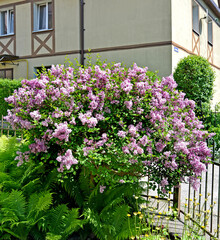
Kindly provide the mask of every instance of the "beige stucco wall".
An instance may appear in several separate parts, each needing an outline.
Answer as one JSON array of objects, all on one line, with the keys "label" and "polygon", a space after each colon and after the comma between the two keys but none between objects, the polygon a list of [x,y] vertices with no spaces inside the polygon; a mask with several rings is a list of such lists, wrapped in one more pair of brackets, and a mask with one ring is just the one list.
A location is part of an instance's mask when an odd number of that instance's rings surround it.
[{"label": "beige stucco wall", "polygon": [[[114,51],[102,52],[98,54],[101,56],[101,60],[107,60],[107,62],[122,62],[128,67],[130,67],[133,63],[137,63],[140,67],[148,67],[150,71],[158,71],[159,69],[158,75],[163,76],[167,76],[171,74],[171,46],[162,46],[158,47],[154,47],[146,48],[134,49],[124,50]],[[97,56],[95,53],[90,55],[92,55],[92,62],[95,63]]]},{"label": "beige stucco wall", "polygon": [[192,0],[171,0],[172,12],[171,11],[172,23],[172,41],[173,41],[178,44],[181,45],[190,50],[192,50],[192,8],[191,4]]},{"label": "beige stucco wall", "polygon": [[0,2],[0,6],[3,5],[7,5],[12,3],[23,2],[23,0],[1,0]]},{"label": "beige stucco wall", "polygon": [[171,20],[170,13],[171,9],[170,4],[170,0],[131,0],[85,0],[85,48],[88,49],[110,47],[125,45],[166,41],[171,40]]},{"label": "beige stucco wall", "polygon": [[79,1],[67,0],[55,0],[55,36],[56,42],[55,40],[56,47],[55,45],[56,52],[70,51],[79,49],[79,31],[80,33],[79,26]]},{"label": "beige stucco wall", "polygon": [[174,51],[174,46],[172,46],[172,71],[174,72],[176,67],[177,67],[178,62],[183,58],[188,56],[189,54],[185,51],[179,48],[178,47],[178,52]]},{"label": "beige stucco wall", "polygon": [[213,37],[213,52],[214,64],[218,66],[220,69],[220,27],[215,23],[213,23],[213,34],[214,32]]},{"label": "beige stucco wall", "polygon": [[16,8],[16,55],[20,56],[24,56],[31,55],[31,34],[32,36],[31,29],[31,7],[30,3],[26,3],[28,4],[17,5]]}]

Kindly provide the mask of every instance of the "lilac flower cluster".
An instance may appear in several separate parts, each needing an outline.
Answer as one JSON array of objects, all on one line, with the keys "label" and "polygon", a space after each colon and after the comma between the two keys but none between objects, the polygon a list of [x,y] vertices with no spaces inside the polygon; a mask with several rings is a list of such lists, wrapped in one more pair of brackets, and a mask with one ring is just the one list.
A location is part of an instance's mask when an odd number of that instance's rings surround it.
[{"label": "lilac flower cluster", "polygon": [[91,66],[83,68],[74,69],[70,67],[65,69],[64,66],[52,66],[48,74],[43,74],[38,78],[31,80],[22,80],[22,87],[13,94],[5,100],[15,108],[10,110],[5,118],[13,127],[22,128],[30,140],[29,151],[24,157],[20,152],[16,158],[19,166],[23,163],[23,159],[32,158],[39,162],[42,156],[44,163],[53,162],[55,167],[59,164],[58,172],[73,172],[75,164],[85,167],[95,176],[97,181],[103,181],[99,191],[104,191],[105,181],[125,182],[131,179],[136,180],[143,176],[148,175],[153,182],[156,178],[165,192],[171,185],[175,185],[182,179],[187,179],[193,184],[194,188],[198,188],[198,178],[206,168],[211,156],[211,152],[206,143],[206,139],[213,135],[203,130],[203,125],[194,114],[195,103],[185,97],[185,93],[179,93],[176,89],[177,85],[172,76],[159,79],[153,74],[148,74],[148,68],[140,68],[135,64],[127,70],[119,63],[111,66],[104,64],[100,66]]}]

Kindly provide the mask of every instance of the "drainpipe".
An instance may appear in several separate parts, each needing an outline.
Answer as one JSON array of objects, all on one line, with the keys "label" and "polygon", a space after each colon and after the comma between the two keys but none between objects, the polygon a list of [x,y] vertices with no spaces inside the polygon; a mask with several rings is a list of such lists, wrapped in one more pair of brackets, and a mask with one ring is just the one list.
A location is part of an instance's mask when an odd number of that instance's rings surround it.
[{"label": "drainpipe", "polygon": [[85,32],[84,25],[84,4],[85,6],[84,0],[79,0],[80,2],[80,64],[84,66],[84,58],[85,60],[84,55],[84,30]]}]

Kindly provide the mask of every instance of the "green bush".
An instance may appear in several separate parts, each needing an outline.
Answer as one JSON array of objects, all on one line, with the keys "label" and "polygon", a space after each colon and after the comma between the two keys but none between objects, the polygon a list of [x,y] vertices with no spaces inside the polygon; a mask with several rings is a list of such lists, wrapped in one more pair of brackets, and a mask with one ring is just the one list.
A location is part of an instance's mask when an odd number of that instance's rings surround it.
[{"label": "green bush", "polygon": [[174,73],[174,78],[178,85],[178,89],[184,91],[182,92],[186,93],[186,97],[190,99],[195,101],[198,105],[200,102],[209,104],[213,94],[213,83],[215,78],[215,74],[210,65],[208,61],[204,58],[200,56],[192,55],[190,55],[180,60]]},{"label": "green bush", "polygon": [[14,80],[4,79],[0,79],[0,118],[3,114],[3,116],[7,115],[7,109],[9,109],[9,106],[8,103],[3,99],[11,95],[14,91],[14,90],[19,88],[20,86],[21,88],[21,80]]}]

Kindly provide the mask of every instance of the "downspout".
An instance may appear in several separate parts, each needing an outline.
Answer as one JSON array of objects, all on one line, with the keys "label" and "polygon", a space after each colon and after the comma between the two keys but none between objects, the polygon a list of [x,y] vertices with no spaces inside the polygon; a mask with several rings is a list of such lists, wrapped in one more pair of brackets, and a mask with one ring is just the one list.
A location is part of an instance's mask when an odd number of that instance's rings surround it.
[{"label": "downspout", "polygon": [[79,0],[80,2],[80,64],[84,66],[84,59],[85,61],[84,54],[84,30],[85,32],[84,25],[84,4],[85,6],[84,0]]}]

